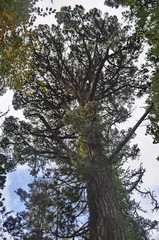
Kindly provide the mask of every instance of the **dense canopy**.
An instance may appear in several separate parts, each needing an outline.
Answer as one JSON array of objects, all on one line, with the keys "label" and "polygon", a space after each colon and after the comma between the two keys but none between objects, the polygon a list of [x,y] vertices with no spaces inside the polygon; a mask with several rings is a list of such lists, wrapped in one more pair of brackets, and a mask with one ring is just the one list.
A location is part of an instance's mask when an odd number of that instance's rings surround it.
[{"label": "dense canopy", "polygon": [[149,239],[148,229],[156,228],[156,223],[143,218],[139,215],[140,205],[130,198],[134,189],[144,196],[151,197],[154,209],[158,209],[158,204],[151,191],[143,192],[139,189],[145,170],[141,167],[132,171],[123,168],[123,164],[128,160],[133,161],[138,155],[139,150],[137,145],[130,146],[128,142],[134,135],[135,130],[148,114],[153,105],[149,105],[145,113],[133,128],[127,130],[120,130],[119,124],[127,120],[131,115],[135,97],[140,96],[146,91],[149,85],[149,76],[147,68],[143,65],[138,69],[137,62],[142,50],[142,41],[138,35],[131,35],[128,27],[122,27],[119,23],[116,16],[109,16],[108,13],[103,14],[96,8],[86,12],[82,6],[76,5],[73,9],[69,7],[62,7],[60,11],[55,14],[57,23],[51,26],[45,25],[40,25],[27,36],[27,53],[29,53],[29,65],[23,66],[24,74],[19,75],[18,71],[14,73],[14,81],[20,83],[20,87],[14,90],[13,104],[15,109],[22,109],[26,120],[22,121],[12,116],[6,118],[3,124],[3,136],[1,142],[1,146],[5,152],[9,147],[13,147],[13,159],[9,163],[10,170],[15,169],[18,164],[27,164],[30,168],[30,172],[35,177],[35,181],[29,185],[29,193],[19,188],[17,193],[25,204],[26,209],[15,217],[10,216],[6,220],[3,227],[14,237],[26,239],[56,239],[82,237],[83,239],[96,240],[134,240]]}]

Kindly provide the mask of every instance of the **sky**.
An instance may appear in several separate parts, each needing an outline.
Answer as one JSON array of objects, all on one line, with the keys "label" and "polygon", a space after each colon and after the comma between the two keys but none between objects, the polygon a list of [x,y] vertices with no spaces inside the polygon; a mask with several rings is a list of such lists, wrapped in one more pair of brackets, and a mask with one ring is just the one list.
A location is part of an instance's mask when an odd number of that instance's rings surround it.
[{"label": "sky", "polygon": [[[156,159],[159,154],[159,145],[154,145],[153,140],[151,136],[145,135],[146,131],[146,126],[148,122],[144,121],[141,125],[136,132],[137,136],[133,139],[132,143],[138,143],[140,150],[140,156],[138,161],[130,164],[131,168],[139,166],[142,162],[144,168],[146,168],[146,172],[144,176],[143,181],[142,189],[149,189],[154,190],[159,200],[159,184],[158,177],[159,167],[159,163]],[[4,193],[6,200],[6,205],[8,210],[22,211],[23,206],[14,192],[19,187],[27,189],[27,183],[33,179],[29,175],[28,171],[26,166],[20,166],[17,171],[9,174],[7,178],[6,187]],[[39,2],[40,6],[44,8],[44,9],[49,6],[55,9],[60,10],[61,6],[70,5],[74,7],[76,4],[83,5],[86,10],[95,7],[99,9],[104,12],[108,11],[110,15],[118,15],[119,21],[123,22],[122,18],[121,9],[113,9],[109,8],[103,4],[104,0],[55,0],[54,0],[52,5],[50,0],[44,0]],[[144,112],[145,103],[145,98],[136,101],[134,108],[133,117],[128,121],[121,126],[126,129],[133,126],[142,115]],[[23,115],[21,111],[14,111],[11,103],[12,101],[12,93],[10,90],[6,95],[0,98],[0,111],[2,112],[7,111],[8,106],[10,110],[8,115],[13,115],[18,117],[23,118]],[[36,24],[44,22],[45,23],[50,24],[54,23],[54,16],[50,16],[44,19],[38,18]],[[146,217],[150,217],[155,220],[159,221],[159,214],[154,212],[148,211],[147,215],[145,214]],[[146,209],[150,209],[151,207],[148,201],[142,199],[142,203]],[[155,231],[153,234],[154,239],[157,240],[159,239],[159,233]],[[140,63],[144,61],[144,54],[140,59]],[[141,200],[137,194],[133,195],[137,199]],[[0,124],[2,123],[2,119],[0,119]]]}]

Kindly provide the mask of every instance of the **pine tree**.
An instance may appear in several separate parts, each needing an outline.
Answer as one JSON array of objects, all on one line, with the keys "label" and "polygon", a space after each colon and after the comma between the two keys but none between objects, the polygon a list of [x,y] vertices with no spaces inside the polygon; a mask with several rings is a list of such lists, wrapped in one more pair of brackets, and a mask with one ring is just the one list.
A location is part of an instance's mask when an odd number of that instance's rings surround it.
[{"label": "pine tree", "polygon": [[[15,109],[23,109],[27,121],[21,121],[11,116],[4,121],[3,132],[8,141],[12,140],[14,147],[14,162],[22,164],[27,163],[31,169],[34,176],[49,164],[54,164],[58,170],[62,167],[61,183],[67,175],[67,183],[71,185],[71,178],[75,180],[72,190],[76,198],[75,203],[82,201],[84,190],[85,196],[84,202],[88,216],[87,238],[93,240],[107,240],[146,239],[146,230],[142,227],[135,225],[135,221],[144,223],[134,217],[132,211],[133,207],[129,195],[141,181],[143,174],[141,169],[128,176],[122,169],[123,162],[129,159],[134,159],[138,152],[138,147],[129,147],[128,142],[139,125],[151,110],[151,105],[135,126],[127,131],[119,131],[118,127],[120,123],[126,121],[131,113],[131,107],[134,102],[134,98],[147,87],[148,80],[143,71],[139,70],[135,64],[142,50],[140,42],[128,34],[128,27],[121,27],[115,16],[102,15],[96,8],[86,13],[81,5],[74,8],[64,7],[56,15],[57,24],[50,27],[46,25],[40,25],[36,30],[36,38],[31,34],[29,40],[32,47],[32,67],[29,78],[23,76],[21,88],[15,91],[13,102]],[[31,194],[19,190],[18,194],[22,197],[24,192],[24,199],[29,198],[26,205],[30,209],[27,214],[33,214],[33,208],[37,214],[34,218],[31,231],[37,229],[41,239],[47,239],[47,227],[55,239],[75,237],[80,236],[79,227],[75,235],[77,225],[74,226],[74,233],[70,234],[76,221],[72,217],[82,209],[83,205],[71,212],[74,201],[70,200],[70,215],[61,219],[56,230],[57,222],[52,229],[51,222],[47,225],[47,218],[49,214],[43,214],[49,204],[51,188],[46,192],[47,186],[42,192],[44,208],[39,209],[38,201],[34,204],[32,198],[36,197],[40,200],[41,188],[45,182],[42,182],[42,186],[38,189],[40,182],[31,185]],[[70,194],[65,185],[66,192],[62,193],[59,187],[60,202],[59,217],[63,215],[69,202]],[[58,196],[55,191],[60,184],[55,179],[52,205],[54,209],[52,213],[57,209]],[[35,225],[36,221],[45,229],[44,233]],[[130,182],[134,175],[137,180]],[[135,226],[138,230],[133,237]],[[56,216],[53,221],[57,221],[57,215]]]}]

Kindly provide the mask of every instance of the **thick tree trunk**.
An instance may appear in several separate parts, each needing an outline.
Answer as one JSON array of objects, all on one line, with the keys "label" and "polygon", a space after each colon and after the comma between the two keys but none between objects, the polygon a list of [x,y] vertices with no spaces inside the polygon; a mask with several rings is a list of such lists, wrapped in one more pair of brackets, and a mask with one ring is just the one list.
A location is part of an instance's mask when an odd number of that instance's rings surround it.
[{"label": "thick tree trunk", "polygon": [[131,130],[125,138],[117,147],[113,154],[105,162],[105,157],[103,153],[103,149],[101,141],[101,134],[99,130],[98,132],[99,126],[98,122],[92,121],[91,133],[87,137],[88,146],[87,159],[91,165],[90,172],[89,176],[87,176],[87,188],[88,204],[90,216],[90,236],[91,240],[126,240],[125,229],[119,202],[117,199],[117,194],[115,190],[111,174],[111,165],[114,158],[120,151],[123,147],[130,139],[132,135],[151,110],[153,105],[151,105],[137,123]]},{"label": "thick tree trunk", "polygon": [[96,171],[93,177],[91,175],[87,181],[87,185],[88,203],[90,214],[90,234],[91,240],[126,240],[123,221],[122,220],[119,204],[116,198],[116,195],[113,186],[111,178],[111,172],[108,167],[107,169],[101,165],[97,167],[96,166]]}]

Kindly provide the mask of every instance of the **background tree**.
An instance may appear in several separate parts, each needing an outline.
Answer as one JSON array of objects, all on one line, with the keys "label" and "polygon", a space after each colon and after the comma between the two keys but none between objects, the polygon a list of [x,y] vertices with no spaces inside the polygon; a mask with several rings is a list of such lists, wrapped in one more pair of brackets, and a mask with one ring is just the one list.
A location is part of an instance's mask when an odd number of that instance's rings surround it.
[{"label": "background tree", "polygon": [[[37,178],[32,184],[29,184],[29,192],[19,189],[16,191],[22,201],[24,202],[26,209],[19,213],[14,217],[10,215],[6,217],[3,223],[3,227],[4,231],[9,233],[17,239],[21,239],[22,238],[28,240],[35,239],[33,240],[44,239],[73,239],[76,237],[80,237],[83,239],[89,239],[88,214],[87,196],[86,191],[85,184],[79,179],[79,175],[75,167],[62,164],[59,168],[45,168],[41,177]],[[141,206],[133,200],[131,200],[127,193],[123,188],[118,186],[118,188],[122,194],[122,209],[126,226],[127,235],[129,240],[133,240],[150,239],[148,231],[155,228],[157,223],[154,220],[153,222],[140,216]],[[145,171],[142,167],[138,170],[132,172],[128,171],[124,175],[124,182],[127,187],[129,193],[137,187],[140,178],[140,184],[142,181],[142,177]],[[129,183],[133,181],[133,184]]]},{"label": "background tree", "polygon": [[137,34],[141,36],[142,37],[147,39],[151,47],[152,45],[152,53],[155,52],[159,52],[159,46],[158,41],[159,43],[158,34],[159,27],[158,22],[159,6],[158,1],[159,0],[146,1],[148,0],[130,0],[132,1],[126,0],[118,0],[120,1],[114,0],[105,0],[105,4],[106,4],[111,7],[115,7],[118,8],[119,6],[128,7],[125,12],[123,9],[123,11],[124,15],[136,24]]},{"label": "background tree", "polygon": [[[127,27],[122,28],[115,17],[109,17],[107,13],[102,17],[101,12],[95,8],[86,13],[81,5],[74,8],[64,7],[56,15],[57,24],[50,27],[42,25],[35,29],[36,35],[30,35],[29,40],[32,47],[32,66],[30,70],[29,79],[25,75],[21,76],[22,85],[21,89],[15,91],[13,102],[15,109],[23,109],[27,121],[21,121],[11,116],[4,121],[3,132],[5,137],[0,143],[4,147],[11,143],[14,147],[14,165],[27,163],[31,168],[34,175],[49,163],[55,163],[57,168],[63,165],[63,172],[70,168],[72,177],[77,171],[76,187],[79,194],[78,182],[84,185],[87,199],[89,239],[103,240],[108,239],[114,240],[141,239],[141,232],[138,227],[136,235],[132,236],[135,225],[135,220],[130,206],[126,212],[124,203],[129,205],[130,201],[129,194],[137,188],[137,184],[141,182],[143,171],[136,171],[136,181],[129,182],[133,175],[126,181],[122,177],[123,171],[121,167],[124,161],[130,158],[134,159],[138,152],[137,146],[129,147],[128,142],[136,129],[150,111],[151,105],[135,126],[127,132],[118,130],[118,125],[126,120],[131,114],[131,107],[134,101],[134,97],[143,91],[149,83],[146,69],[139,70],[135,64],[142,50],[140,42],[129,35]],[[30,203],[33,196],[31,189],[31,195],[25,194],[24,199],[29,198],[26,204],[29,208],[29,214],[33,213]],[[64,230],[63,237],[68,237],[69,228]],[[146,230],[142,227],[144,234],[146,240]],[[47,215],[43,223],[46,226]],[[21,190],[18,195],[24,195]],[[55,208],[55,199],[52,204]]]},{"label": "background tree", "polygon": [[144,41],[148,43],[150,49],[148,53],[148,58],[152,63],[151,67],[154,71],[152,75],[152,80],[151,87],[149,93],[149,97],[148,102],[150,102],[154,104],[153,109],[152,108],[150,119],[151,123],[148,128],[148,133],[152,135],[154,139],[154,143],[159,143],[159,128],[158,124],[159,120],[158,110],[159,106],[159,101],[158,97],[159,93],[159,83],[158,79],[159,73],[159,25],[158,21],[159,9],[159,2],[158,0],[148,1],[147,0],[143,1],[138,1],[134,0],[130,1],[125,0],[123,1],[109,0],[105,0],[105,4],[106,4],[112,7],[126,6],[129,7],[129,11],[125,11],[125,17],[134,22],[136,27],[136,32],[134,33],[140,37],[140,38],[144,39]]},{"label": "background tree", "polygon": [[[1,238],[4,237],[3,232],[3,224],[5,220],[7,215],[9,215],[9,211],[8,213],[6,209],[4,203],[5,199],[3,195],[3,191],[2,191],[5,187],[6,180],[7,176],[7,174],[10,170],[10,165],[7,160],[7,156],[6,153],[3,148],[0,148],[0,191],[1,189],[0,196],[0,236]],[[7,112],[5,113],[0,113],[0,118],[4,117],[5,116]],[[1,91],[1,94],[3,94],[3,88]],[[2,238],[4,239],[6,238]]]},{"label": "background tree", "polygon": [[0,3],[0,48],[1,66],[0,70],[1,82],[2,84],[2,78],[3,80],[6,75],[6,71],[7,73],[13,66],[14,60],[18,58],[18,51],[19,53],[22,47],[22,36],[26,27],[27,26],[32,24],[33,18],[34,17],[30,18],[34,8],[34,6],[37,1],[35,0],[18,0],[14,1],[8,0],[9,1],[2,0]]},{"label": "background tree", "polygon": [[11,229],[10,233],[12,236],[16,234],[16,236],[23,237],[23,239],[60,239],[66,237],[71,239],[77,236],[84,236],[88,230],[87,218],[84,217],[88,210],[87,205],[85,189],[84,185],[79,178],[76,173],[71,174],[71,170],[73,170],[73,166],[70,170],[68,167],[64,167],[65,174],[67,171],[67,175],[64,175],[62,167],[58,170],[53,168],[45,169],[45,172],[43,176],[36,179],[33,183],[29,185],[30,190],[29,193],[21,189],[18,189],[17,192],[21,199],[25,204],[26,210],[22,212],[17,214],[17,216],[21,217],[21,226],[22,224],[21,231],[26,230],[18,234],[16,228],[12,226],[16,219],[12,219],[11,221],[7,219],[3,226],[8,230]]},{"label": "background tree", "polygon": [[[17,88],[21,87],[22,83],[20,80],[25,74],[29,80],[30,69],[32,65],[31,60],[31,47],[29,44],[29,37],[31,33],[35,36],[35,32],[32,31],[36,18],[39,14],[45,16],[53,11],[51,10],[44,11],[35,5],[39,0],[14,0],[16,1],[8,0],[2,0],[0,3],[0,57],[1,61],[0,70],[0,84],[12,88]],[[16,74],[15,78],[15,71],[18,71],[19,79]]]}]

